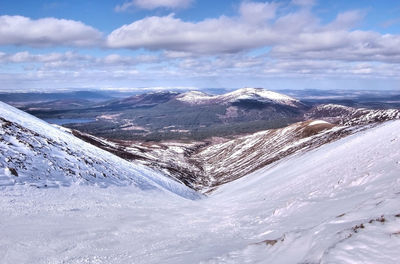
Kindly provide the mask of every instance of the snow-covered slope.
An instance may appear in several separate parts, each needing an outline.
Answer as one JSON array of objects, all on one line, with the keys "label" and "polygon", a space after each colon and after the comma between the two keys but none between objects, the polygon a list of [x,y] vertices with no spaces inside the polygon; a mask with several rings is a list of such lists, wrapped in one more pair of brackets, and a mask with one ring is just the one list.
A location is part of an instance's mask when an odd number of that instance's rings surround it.
[{"label": "snow-covered slope", "polygon": [[164,195],[147,192],[132,192],[129,187],[111,187],[106,189],[74,185],[69,188],[24,188],[6,189],[0,192],[0,263],[16,263],[112,263],[174,263],[399,263],[400,233],[400,134],[400,121],[390,121],[376,127],[360,132],[300,155],[289,156],[240,179],[222,186],[208,198],[195,201],[184,199],[166,199]]},{"label": "snow-covered slope", "polygon": [[203,165],[203,177],[198,177],[198,183],[201,184],[204,191],[212,190],[220,185],[234,180],[244,176],[255,170],[284,158],[294,153],[305,152],[322,145],[346,136],[361,128],[355,127],[336,126],[319,120],[313,121],[300,122],[281,129],[273,129],[256,133],[218,144],[210,145],[191,157],[194,160]]},{"label": "snow-covered slope", "polygon": [[177,96],[176,99],[183,102],[191,104],[224,104],[236,102],[240,100],[254,100],[267,103],[268,102],[296,107],[299,102],[298,100],[286,95],[281,94],[276,92],[266,90],[262,88],[243,88],[221,95],[209,95],[202,92],[194,91],[188,92]]},{"label": "snow-covered slope", "polygon": [[367,124],[375,122],[378,122],[400,118],[400,110],[396,109],[376,109],[356,108],[334,104],[325,104],[316,106],[304,115],[306,119],[316,119],[318,118],[342,125],[350,126]]},{"label": "snow-covered slope", "polygon": [[[266,167],[241,179],[226,185],[216,191],[213,199],[235,205],[235,212],[231,214],[232,218],[240,217],[252,227],[247,230],[247,236],[255,241],[242,249],[230,252],[224,256],[215,258],[215,262],[254,263],[400,263],[398,251],[400,244],[400,134],[400,121],[390,121],[376,128],[356,134],[306,153]],[[244,215],[252,216],[246,219]]]},{"label": "snow-covered slope", "polygon": [[40,188],[47,187],[69,186],[73,184],[92,184],[104,187],[112,185],[124,186],[133,185],[141,189],[168,190],[179,195],[189,198],[194,198],[198,195],[181,184],[167,178],[160,173],[146,167],[124,160],[85,142],[48,124],[43,121],[5,104],[0,102],[0,186],[28,185]]}]

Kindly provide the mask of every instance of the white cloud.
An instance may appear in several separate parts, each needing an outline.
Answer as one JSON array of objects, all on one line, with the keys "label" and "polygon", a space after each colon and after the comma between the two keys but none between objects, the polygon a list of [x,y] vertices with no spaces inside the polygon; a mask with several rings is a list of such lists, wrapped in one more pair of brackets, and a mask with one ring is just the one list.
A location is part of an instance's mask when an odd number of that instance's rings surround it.
[{"label": "white cloud", "polygon": [[[319,18],[312,13],[310,9],[302,9],[277,16],[280,5],[273,2],[250,2],[246,1],[239,6],[239,15],[235,17],[222,16],[218,18],[204,20],[197,22],[184,21],[174,15],[147,17],[116,29],[107,38],[107,46],[111,48],[120,48],[158,50],[162,50],[167,54],[184,57],[188,54],[205,55],[231,54],[266,47],[270,48],[270,55],[275,59],[301,59],[363,61],[400,62],[400,35],[384,35],[371,31],[353,30],[364,18],[365,12],[357,10],[348,11],[338,14],[334,21],[322,24]],[[298,5],[312,5],[313,1],[298,0],[294,2]]]},{"label": "white cloud", "polygon": [[388,87],[399,80],[400,65],[374,62],[351,62],[327,59],[322,60],[316,59],[288,58],[272,59],[265,55],[252,56],[246,53],[228,54],[213,56],[203,56],[168,58],[165,53],[157,57],[151,55],[125,56],[115,53],[102,57],[93,57],[70,52],[65,53],[35,54],[24,52],[13,54],[0,53],[0,62],[14,64],[9,69],[20,68],[13,72],[0,72],[1,89],[20,88],[62,88],[73,87],[82,88],[91,87],[95,88],[123,86],[153,86],[162,85],[181,86],[196,85],[200,87],[209,86],[241,87],[247,85],[263,86],[278,89],[287,81],[292,86],[285,86],[291,88],[296,87],[310,88],[309,83],[302,83],[298,80],[325,80],[331,78],[335,84],[342,79],[354,80],[359,78],[368,80],[367,84],[373,83]]},{"label": "white cloud", "polygon": [[71,61],[75,62],[92,60],[93,57],[85,55],[81,55],[74,52],[57,53],[37,54],[32,54],[27,51],[18,52],[13,54],[0,53],[0,63],[51,63],[63,61]]},{"label": "white cloud", "polygon": [[90,68],[97,69],[108,67],[109,68],[120,68],[133,67],[139,64],[143,64],[156,63],[160,61],[161,57],[155,55],[145,54],[134,56],[123,56],[115,53],[107,55],[103,57],[96,57],[87,55],[83,55],[78,53],[69,51],[64,53],[33,54],[27,51],[23,51],[12,54],[7,54],[0,51],[0,64],[19,64],[28,65],[33,64],[38,65],[42,70],[57,69],[55,70],[76,69]]},{"label": "white cloud", "polygon": [[255,23],[255,24],[263,22],[275,18],[276,11],[279,5],[278,4],[273,2],[272,3],[264,2],[266,3],[260,2],[242,2],[239,9],[239,12],[241,16],[246,22]]},{"label": "white cloud", "polygon": [[196,54],[209,54],[234,53],[246,50],[268,46],[270,47],[295,40],[295,35],[305,32],[320,30],[319,20],[308,10],[303,10],[276,17],[277,9],[282,5],[272,2],[253,2],[247,1],[241,3],[237,17],[222,16],[218,18],[207,19],[197,22],[184,21],[173,14],[166,16],[157,16],[147,17],[116,29],[107,36],[107,46],[111,48],[123,48],[138,49],[143,48],[151,50],[163,50]]},{"label": "white cloud", "polygon": [[0,17],[0,45],[27,45],[37,47],[60,46],[86,46],[98,44],[102,38],[102,34],[97,30],[89,26],[77,21],[52,18],[46,18],[34,20],[21,16],[9,16],[5,15]]},{"label": "white cloud", "polygon": [[216,19],[208,19],[195,23],[183,21],[172,14],[171,15],[160,17],[148,17],[137,21],[129,25],[125,25],[113,31],[107,38],[107,45],[112,48],[129,48],[133,49],[146,48],[152,50],[162,49],[166,50],[201,54],[220,53],[230,53],[262,46],[272,44],[280,34],[276,32],[271,31],[269,27],[260,27],[256,26],[252,23],[243,22],[242,20],[223,16]]},{"label": "white cloud", "polygon": [[302,33],[296,38],[296,42],[289,43],[285,45],[278,45],[272,48],[270,55],[275,58],[296,59],[330,60],[351,61],[374,61],[390,63],[400,63],[400,36],[387,34],[383,35],[375,32],[355,31],[348,32],[342,30],[338,31],[325,31],[309,33]]},{"label": "white cloud", "polygon": [[159,8],[176,9],[180,9],[189,7],[193,0],[133,0],[120,5],[115,6],[115,11],[120,12],[126,11],[131,8],[136,7],[142,9],[146,9],[151,10]]}]

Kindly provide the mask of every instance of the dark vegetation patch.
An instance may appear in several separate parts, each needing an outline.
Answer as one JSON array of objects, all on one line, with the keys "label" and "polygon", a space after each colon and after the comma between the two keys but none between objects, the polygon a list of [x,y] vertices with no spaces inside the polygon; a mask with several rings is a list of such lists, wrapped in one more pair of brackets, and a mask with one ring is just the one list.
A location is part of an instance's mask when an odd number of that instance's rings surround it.
[{"label": "dark vegetation patch", "polygon": [[18,177],[18,174],[15,168],[8,168],[8,169],[12,175]]},{"label": "dark vegetation patch", "polygon": [[236,106],[247,110],[254,109],[260,110],[268,107],[269,104],[261,101],[249,99],[241,99],[243,100],[239,100],[232,103],[233,106]]},{"label": "dark vegetation patch", "polygon": [[364,224],[361,223],[360,225],[357,225],[352,228],[352,229],[354,233],[358,233],[359,228],[360,229],[364,229],[365,228]]},{"label": "dark vegetation patch", "polygon": [[383,214],[382,216],[381,216],[378,218],[369,220],[368,224],[369,222],[370,224],[374,222],[379,222],[384,223],[386,220]]}]

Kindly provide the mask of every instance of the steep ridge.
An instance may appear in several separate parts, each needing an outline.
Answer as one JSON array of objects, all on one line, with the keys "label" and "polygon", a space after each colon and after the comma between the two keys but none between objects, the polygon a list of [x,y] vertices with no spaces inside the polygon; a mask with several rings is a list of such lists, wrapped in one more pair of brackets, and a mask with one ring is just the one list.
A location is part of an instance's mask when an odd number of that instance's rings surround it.
[{"label": "steep ridge", "polygon": [[305,114],[305,119],[321,119],[333,123],[347,126],[369,124],[369,123],[380,122],[400,118],[400,111],[396,109],[392,109],[382,110],[376,109],[356,108],[334,104],[325,104],[323,105],[319,105],[313,108]]},{"label": "steep ridge", "polygon": [[307,151],[320,146],[329,142],[348,135],[357,129],[353,127],[338,127],[329,123],[322,123],[315,121],[307,121],[294,124],[282,129],[277,129],[259,132],[254,134],[218,144],[211,145],[190,158],[203,162],[204,178],[199,180],[199,184],[203,185],[204,190],[210,191],[222,184],[235,180],[254,171],[267,165],[280,160],[289,155],[302,151]]},{"label": "steep ridge", "polygon": [[50,125],[43,121],[5,104],[0,102],[0,158],[0,186],[28,185],[43,188],[66,186],[77,184],[86,184],[104,187],[112,185],[123,186],[132,185],[144,190],[167,190],[187,198],[194,198],[199,197],[196,193],[178,182],[168,179],[162,174],[142,165],[124,160],[81,140]]},{"label": "steep ridge", "polygon": [[112,141],[93,136],[76,130],[72,130],[63,128],[64,130],[85,141],[96,146],[112,153],[124,159],[136,162],[152,168],[161,172],[165,175],[194,189],[198,188],[193,184],[203,179],[201,165],[192,160],[188,160],[192,155],[207,144],[203,142],[182,143],[180,142],[165,142],[161,143],[151,142],[149,143],[125,141],[121,140],[116,141]]}]

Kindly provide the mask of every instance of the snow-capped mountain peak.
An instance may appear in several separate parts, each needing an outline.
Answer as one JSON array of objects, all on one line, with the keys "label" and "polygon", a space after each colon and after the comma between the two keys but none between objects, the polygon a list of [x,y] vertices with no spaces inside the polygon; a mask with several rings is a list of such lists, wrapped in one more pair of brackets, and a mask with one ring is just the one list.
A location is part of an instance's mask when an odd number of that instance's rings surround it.
[{"label": "snow-capped mountain peak", "polygon": [[178,100],[187,103],[196,105],[203,104],[227,104],[235,102],[242,100],[253,100],[266,103],[270,102],[283,105],[296,106],[299,100],[286,95],[271,91],[260,88],[244,88],[220,95],[209,95],[205,93],[197,91],[191,91],[180,95],[175,98]]},{"label": "snow-capped mountain peak", "polygon": [[207,104],[207,103],[212,101],[215,97],[216,96],[209,95],[205,93],[198,91],[190,91],[181,94],[176,97],[177,100],[188,103],[193,104]]},{"label": "snow-capped mountain peak", "polygon": [[227,101],[232,102],[246,99],[251,100],[266,101],[270,101],[281,104],[288,104],[290,105],[296,102],[300,102],[298,100],[289,96],[275,92],[263,89],[264,88],[242,88],[229,93],[225,94],[221,96],[223,98]]}]

